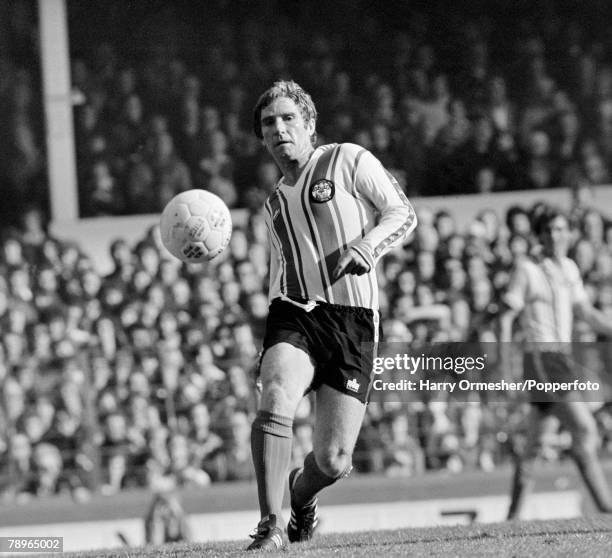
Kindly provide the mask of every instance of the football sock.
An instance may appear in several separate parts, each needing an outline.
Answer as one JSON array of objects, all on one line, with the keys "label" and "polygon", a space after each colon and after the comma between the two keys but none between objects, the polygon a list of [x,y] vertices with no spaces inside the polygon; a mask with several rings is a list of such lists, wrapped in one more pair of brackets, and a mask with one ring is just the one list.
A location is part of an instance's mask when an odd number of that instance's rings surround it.
[{"label": "football sock", "polygon": [[573,457],[577,465],[583,479],[599,511],[608,513],[612,512],[612,496],[601,464],[596,454],[592,455],[577,452],[573,452]]},{"label": "football sock", "polygon": [[291,457],[292,441],[292,418],[259,410],[252,425],[251,438],[251,448],[258,488],[259,505],[262,518],[274,513],[279,519],[281,515],[282,501]]},{"label": "football sock", "polygon": [[350,465],[340,476],[334,478],[329,476],[322,471],[318,466],[313,452],[310,452],[305,458],[303,471],[296,481],[292,493],[292,500],[291,504],[297,508],[300,508],[310,503],[318,493],[324,488],[334,483],[339,479],[348,476],[352,468]]},{"label": "football sock", "polygon": [[524,459],[518,456],[515,463],[515,468],[511,496],[511,501],[507,517],[508,520],[519,518],[526,499],[533,488],[534,484],[533,475],[533,470],[535,459],[533,458]]}]

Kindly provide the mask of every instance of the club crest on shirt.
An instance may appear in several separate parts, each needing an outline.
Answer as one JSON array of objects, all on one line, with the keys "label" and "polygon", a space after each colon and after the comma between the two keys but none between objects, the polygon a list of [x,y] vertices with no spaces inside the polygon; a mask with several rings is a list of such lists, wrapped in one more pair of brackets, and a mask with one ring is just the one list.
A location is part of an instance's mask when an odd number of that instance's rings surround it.
[{"label": "club crest on shirt", "polygon": [[325,179],[321,179],[311,184],[309,194],[311,201],[318,203],[324,203],[330,201],[334,197],[335,191],[335,187],[333,182],[329,180]]}]

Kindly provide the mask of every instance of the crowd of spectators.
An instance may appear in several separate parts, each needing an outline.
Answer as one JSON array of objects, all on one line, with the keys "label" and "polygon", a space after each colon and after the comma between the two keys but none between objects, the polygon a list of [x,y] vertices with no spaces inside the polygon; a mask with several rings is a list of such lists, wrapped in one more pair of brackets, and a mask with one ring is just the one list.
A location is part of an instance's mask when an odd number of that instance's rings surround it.
[{"label": "crowd of spectators", "polygon": [[[256,401],[253,373],[267,312],[267,233],[258,209],[279,175],[250,131],[250,110],[257,94],[278,77],[294,77],[312,92],[320,112],[319,141],[353,141],[370,149],[397,176],[409,196],[565,186],[575,191],[573,254],[595,305],[612,314],[612,227],[588,202],[589,186],[606,182],[612,158],[612,70],[609,45],[595,33],[587,35],[578,23],[554,14],[505,25],[494,19],[449,17],[414,13],[397,27],[359,2],[339,1],[328,20],[307,12],[292,13],[284,2],[253,2],[256,11],[226,15],[220,2],[208,2],[205,22],[177,17],[179,2],[163,7],[135,33],[126,52],[114,41],[80,42],[77,23],[72,68],[81,216],[95,216],[157,212],[176,192],[195,186],[217,192],[230,206],[250,209],[248,226],[236,229],[225,256],[207,266],[185,266],[167,255],[154,228],[135,247],[120,238],[109,247],[115,268],[101,277],[81,246],[48,236],[40,210],[27,208],[23,200],[45,202],[37,181],[44,167],[38,88],[26,25],[29,2],[15,2],[9,28],[10,45],[0,42],[0,92],[5,149],[16,150],[0,157],[2,189],[18,201],[21,226],[6,230],[0,245],[0,492],[8,500],[67,491],[80,498],[97,489],[109,494],[130,486],[169,487],[253,478],[248,435]],[[410,245],[394,251],[380,264],[381,308],[386,339],[419,348],[433,342],[495,342],[499,294],[507,283],[510,267],[533,248],[532,221],[542,206],[515,206],[503,218],[493,209],[484,212],[465,230],[458,230],[452,210],[435,212],[419,206],[419,226]],[[468,400],[413,401],[409,407],[376,398],[370,405],[354,458],[357,471],[411,476],[427,469],[494,468],[512,456],[514,435],[522,432],[526,405],[519,401],[485,401],[476,393]],[[294,460],[299,463],[312,444],[311,399],[304,399],[295,422]],[[568,437],[552,422],[546,456],[556,460],[568,448]],[[605,408],[600,412],[605,449],[612,449],[611,417]],[[598,339],[583,323],[575,333],[580,340]],[[72,2],[73,21],[83,8]]]},{"label": "crowd of spectators", "polygon": [[[182,264],[163,249],[155,226],[133,247],[120,238],[109,247],[115,269],[102,277],[79,246],[46,235],[37,209],[26,212],[23,227],[4,236],[0,246],[0,494],[10,499],[66,491],[82,497],[98,487],[106,494],[132,486],[146,486],[161,490],[188,484],[204,486],[211,482],[253,478],[249,429],[256,406],[255,368],[267,311],[267,238],[261,213],[252,213],[246,227],[236,227],[225,255],[209,264]],[[503,220],[493,209],[482,212],[465,231],[458,229],[452,214],[418,205],[419,226],[410,243],[391,252],[379,266],[382,323],[386,341],[416,352],[436,344],[454,342],[496,345],[499,296],[507,283],[511,266],[536,246],[531,226],[543,204],[531,208],[511,207]],[[373,396],[354,457],[356,471],[408,476],[427,470],[491,469],[508,461],[524,428],[527,404],[519,397],[474,393],[458,398],[417,398],[404,403]],[[577,206],[573,214],[575,235],[572,252],[594,303],[612,315],[612,228],[596,209]],[[306,397],[296,415],[293,459],[299,464],[312,445],[311,399]],[[568,448],[569,437],[552,421],[546,455],[551,461],[563,456]],[[606,451],[611,451],[610,416],[606,407],[600,413]],[[575,337],[582,341],[596,341],[598,336],[583,323],[577,323]],[[611,355],[597,356],[587,364],[596,373]],[[495,349],[490,349],[489,365],[495,369]]]},{"label": "crowd of spectators", "polygon": [[18,0],[14,2],[0,3],[0,194],[3,200],[0,209],[0,219],[3,224],[14,222],[14,214],[21,210],[26,199],[35,200],[46,205],[47,196],[44,174],[46,166],[44,144],[44,129],[38,55],[36,51],[36,40],[35,7],[32,2]]},{"label": "crowd of spectators", "polygon": [[[333,3],[325,14],[276,2],[251,1],[248,8],[230,9],[220,0],[205,5],[136,3],[112,9],[74,3],[70,5],[71,63],[81,217],[158,212],[172,195],[190,187],[202,187],[218,193],[231,207],[256,207],[279,176],[251,132],[251,109],[259,93],[277,78],[295,78],[312,93],[319,109],[318,141],[354,141],[373,151],[413,196],[609,183],[612,160],[612,50],[599,3],[575,17],[564,3],[545,2],[545,9],[504,14],[495,1],[461,13],[440,0],[420,12],[403,2],[389,2],[386,9],[365,1]],[[6,154],[1,159],[3,187],[19,200],[45,196],[39,183],[44,164],[43,129],[36,43],[24,21],[33,20],[33,3],[19,0],[5,27],[10,41],[0,53],[3,70],[1,88]]]},{"label": "crowd of spectators", "polygon": [[[609,47],[568,20],[539,28],[537,22],[457,21],[443,27],[449,34],[436,35],[428,18],[411,17],[407,28],[384,30],[383,20],[366,14],[361,21],[345,17],[333,36],[321,25],[308,34],[310,20],[281,15],[275,17],[279,28],[272,43],[265,32],[269,21],[258,10],[257,17],[243,17],[237,22],[229,16],[212,19],[204,56],[195,56],[191,48],[157,48],[143,65],[124,58],[110,42],[73,59],[74,86],[83,102],[76,111],[82,208],[83,215],[156,212],[177,192],[193,186],[215,191],[231,206],[257,206],[278,177],[251,132],[251,109],[259,92],[276,78],[295,78],[312,93],[320,113],[319,142],[352,141],[370,149],[396,176],[411,196],[572,186],[578,183],[608,183],[612,154],[612,68]],[[451,56],[449,44],[462,44]],[[173,22],[171,10],[164,23]]]}]

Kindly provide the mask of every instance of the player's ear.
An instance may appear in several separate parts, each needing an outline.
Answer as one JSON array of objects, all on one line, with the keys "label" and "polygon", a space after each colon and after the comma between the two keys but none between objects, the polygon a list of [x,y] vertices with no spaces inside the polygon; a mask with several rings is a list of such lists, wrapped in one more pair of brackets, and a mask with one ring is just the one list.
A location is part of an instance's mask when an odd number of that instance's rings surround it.
[{"label": "player's ear", "polygon": [[309,133],[309,136],[312,136],[315,132],[315,120],[311,118],[305,122],[306,129]]}]

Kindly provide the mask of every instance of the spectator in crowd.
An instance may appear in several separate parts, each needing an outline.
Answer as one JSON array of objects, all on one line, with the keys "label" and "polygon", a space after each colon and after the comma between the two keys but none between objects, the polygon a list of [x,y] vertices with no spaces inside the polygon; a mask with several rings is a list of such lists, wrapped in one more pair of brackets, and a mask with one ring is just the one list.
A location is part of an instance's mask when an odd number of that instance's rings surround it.
[{"label": "spectator in crowd", "polygon": [[83,217],[90,217],[120,215],[125,211],[125,203],[123,200],[123,193],[119,190],[119,185],[107,161],[102,158],[93,162],[90,168],[89,175],[83,181],[83,188],[80,194],[81,205],[79,214]]},{"label": "spectator in crowd", "polygon": [[[113,147],[112,170],[120,175],[124,173],[127,165],[133,158],[138,156],[139,152],[143,147],[146,137],[145,113],[142,99],[134,90],[123,96],[118,102],[118,112],[113,119],[109,132]],[[134,80],[134,72],[131,68],[124,76],[130,76],[130,80]]]},{"label": "spectator in crowd", "polygon": [[63,481],[62,477],[63,469],[63,464],[62,457],[58,448],[50,444],[40,443],[33,448],[32,461],[33,474],[28,491],[32,494],[40,497],[53,495],[59,493],[63,488]]},{"label": "spectator in crowd", "polygon": [[215,481],[243,480],[250,480],[254,478],[253,468],[250,447],[250,427],[249,418],[246,412],[237,409],[226,417],[224,432],[224,444],[223,449],[216,452],[209,458],[205,466]]},{"label": "spectator in crowd", "polygon": [[512,137],[516,130],[517,106],[509,99],[508,94],[506,81],[503,76],[499,75],[491,78],[488,83],[488,114],[494,126],[502,141],[506,141]]},{"label": "spectator in crowd", "polygon": [[145,530],[145,538],[146,544],[159,546],[166,543],[187,542],[193,539],[191,529],[187,515],[183,509],[177,496],[171,493],[161,493],[155,495],[144,520]]},{"label": "spectator in crowd", "polygon": [[552,155],[552,149],[551,140],[548,133],[543,129],[533,127],[528,133],[525,143],[525,159],[523,165],[525,172],[525,186],[529,189],[538,189],[551,187],[558,183],[559,178],[557,165]]},{"label": "spectator in crowd", "polygon": [[25,433],[16,433],[8,437],[7,444],[7,459],[3,460],[4,470],[3,481],[0,494],[3,499],[14,499],[21,502],[27,498],[29,484],[33,476],[31,461],[32,453],[32,449],[30,441],[28,437]]},{"label": "spectator in crowd", "polygon": [[[208,131],[207,144],[198,162],[199,172],[196,176],[196,182],[205,189],[209,189],[212,179],[216,177],[220,177],[229,180],[233,180],[234,166],[233,162],[228,152],[229,147],[226,135],[220,128],[216,127]],[[228,205],[232,206],[234,200],[229,201]]]},{"label": "spectator in crowd", "polygon": [[143,156],[133,164],[128,173],[127,188],[126,192],[128,209],[130,213],[155,213],[161,208],[175,195],[192,187],[192,179],[188,167],[175,153],[173,137],[166,132],[155,135],[155,130],[147,138]]},{"label": "spectator in crowd", "polygon": [[101,450],[102,454],[102,467],[104,472],[105,482],[103,489],[105,493],[113,493],[121,490],[127,473],[130,451],[126,420],[124,415],[118,410],[109,414],[105,417],[103,427],[104,438],[102,442]]},{"label": "spectator in crowd", "polygon": [[437,152],[437,156],[441,158],[448,156],[463,145],[471,137],[472,129],[472,124],[468,118],[464,102],[460,99],[453,99],[449,105],[449,118],[447,123],[441,128],[437,134],[432,148]]},{"label": "spectator in crowd", "polygon": [[395,477],[404,477],[417,475],[423,472],[425,467],[424,457],[424,453],[418,442],[409,432],[409,416],[404,412],[391,413],[387,418],[388,424],[388,441],[386,439],[384,461],[385,475]]}]

